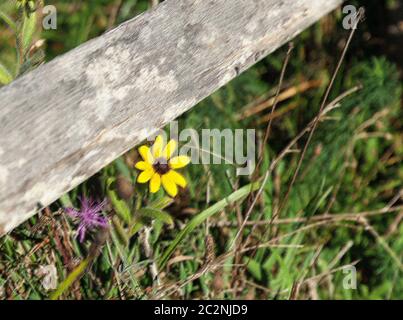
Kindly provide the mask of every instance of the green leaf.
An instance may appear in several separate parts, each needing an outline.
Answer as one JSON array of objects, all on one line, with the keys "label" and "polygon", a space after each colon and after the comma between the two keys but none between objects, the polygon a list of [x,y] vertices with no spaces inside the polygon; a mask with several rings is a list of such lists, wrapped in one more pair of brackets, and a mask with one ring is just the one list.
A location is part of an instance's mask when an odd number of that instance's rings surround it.
[{"label": "green leaf", "polygon": [[91,260],[90,258],[86,258],[71,272],[63,282],[59,284],[58,288],[50,295],[50,300],[56,300],[74,283],[83,273],[89,264]]},{"label": "green leaf", "polygon": [[107,181],[107,193],[109,198],[110,198],[112,205],[118,216],[122,219],[127,223],[130,224],[131,220],[131,211],[126,202],[118,197],[117,193],[111,188],[112,184],[114,183],[116,179],[114,178],[108,178]]},{"label": "green leaf", "polygon": [[68,193],[67,193],[63,195],[62,195],[59,200],[61,202],[62,206],[66,208],[69,207],[74,207],[74,206],[70,197]]},{"label": "green leaf", "polygon": [[13,79],[12,75],[11,74],[4,65],[0,63],[0,84],[6,85],[6,84],[10,83]]},{"label": "green leaf", "polygon": [[160,198],[156,200],[149,205],[147,206],[155,209],[159,209],[161,210],[165,208],[171,204],[173,203],[173,199],[169,197],[165,196],[165,197]]},{"label": "green leaf", "polygon": [[167,213],[161,210],[156,209],[154,208],[146,207],[139,210],[138,213],[140,216],[141,217],[145,217],[155,219],[163,222],[170,225],[173,225],[173,221],[171,216]]},{"label": "green leaf", "polygon": [[138,221],[136,222],[135,222],[133,226],[130,229],[129,236],[130,238],[136,234],[144,225],[142,222]]},{"label": "green leaf", "polygon": [[243,198],[260,187],[260,182],[247,185],[237,190],[231,194],[227,197],[219,201],[193,218],[186,226],[184,229],[179,232],[179,233],[162,255],[158,262],[160,269],[164,268],[168,260],[175,250],[181,241],[192,232],[195,228],[201,224],[208,218],[219,212],[229,205]]},{"label": "green leaf", "polygon": [[0,20],[3,20],[16,34],[17,30],[16,24],[11,17],[7,15],[4,11],[0,10]]},{"label": "green leaf", "polygon": [[162,197],[164,198],[159,199],[152,203],[147,207],[139,209],[136,217],[135,222],[130,228],[129,237],[131,237],[137,233],[146,222],[144,218],[154,219],[173,226],[173,221],[171,216],[169,214],[161,210],[171,204],[173,200],[167,197]]},{"label": "green leaf", "polygon": [[127,235],[125,230],[121,224],[119,220],[115,215],[112,219],[112,223],[113,225],[119,240],[122,244],[122,245],[126,246],[129,244],[129,240],[128,235]]},{"label": "green leaf", "polygon": [[131,171],[128,167],[123,159],[124,158],[119,158],[115,160],[115,163],[118,171],[123,174],[126,178],[131,178]]},{"label": "green leaf", "polygon": [[24,15],[24,18],[21,30],[21,42],[24,55],[26,54],[29,49],[31,45],[34,34],[36,29],[37,18],[37,14],[38,13],[34,12],[30,14],[29,15],[29,16]]},{"label": "green leaf", "polygon": [[244,262],[248,264],[247,265],[248,270],[251,274],[257,281],[261,281],[262,279],[262,267],[260,263],[254,259],[253,258],[249,258],[249,259],[245,257]]}]

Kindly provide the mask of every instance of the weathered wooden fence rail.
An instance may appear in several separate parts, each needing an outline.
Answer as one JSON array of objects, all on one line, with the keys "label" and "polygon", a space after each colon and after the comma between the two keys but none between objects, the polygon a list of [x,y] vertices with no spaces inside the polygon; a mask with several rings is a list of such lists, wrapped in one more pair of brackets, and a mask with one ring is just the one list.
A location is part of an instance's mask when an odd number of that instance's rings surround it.
[{"label": "weathered wooden fence rail", "polygon": [[37,204],[48,205],[85,180],[168,122],[174,119],[252,65],[279,47],[340,4],[343,0],[168,0],[153,10],[147,12],[92,40],[40,67],[0,90],[0,236],[32,216],[39,209]]}]

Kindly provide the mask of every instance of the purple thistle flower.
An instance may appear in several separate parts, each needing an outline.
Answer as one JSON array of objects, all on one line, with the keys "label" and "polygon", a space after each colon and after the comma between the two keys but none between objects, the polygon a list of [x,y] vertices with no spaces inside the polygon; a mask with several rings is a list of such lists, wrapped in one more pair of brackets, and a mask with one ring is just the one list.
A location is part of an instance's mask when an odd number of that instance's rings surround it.
[{"label": "purple thistle flower", "polygon": [[106,200],[102,201],[101,203],[97,203],[90,198],[83,197],[80,198],[81,206],[81,210],[77,210],[73,208],[66,208],[66,213],[71,217],[79,219],[79,225],[77,231],[77,236],[79,237],[79,241],[82,243],[84,240],[86,232],[96,228],[107,228],[109,225],[108,219],[100,214],[104,208],[106,204]]}]

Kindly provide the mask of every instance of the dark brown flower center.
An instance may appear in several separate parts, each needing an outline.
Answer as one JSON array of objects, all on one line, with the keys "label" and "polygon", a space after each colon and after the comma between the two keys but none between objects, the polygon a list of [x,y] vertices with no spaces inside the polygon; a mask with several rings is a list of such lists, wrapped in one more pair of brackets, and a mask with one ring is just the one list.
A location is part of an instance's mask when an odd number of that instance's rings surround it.
[{"label": "dark brown flower center", "polygon": [[168,171],[169,173],[170,168],[169,163],[168,165],[167,159],[163,158],[158,158],[154,160],[153,166],[154,170],[161,175],[166,174]]}]

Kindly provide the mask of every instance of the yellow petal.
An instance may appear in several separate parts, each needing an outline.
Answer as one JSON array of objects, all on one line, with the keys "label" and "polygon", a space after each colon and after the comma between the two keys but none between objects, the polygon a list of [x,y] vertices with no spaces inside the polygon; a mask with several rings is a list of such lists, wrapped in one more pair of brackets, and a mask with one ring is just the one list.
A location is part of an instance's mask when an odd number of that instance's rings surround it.
[{"label": "yellow petal", "polygon": [[140,183],[145,183],[149,181],[155,172],[153,169],[148,169],[150,170],[146,170],[140,173],[137,179],[137,182]]},{"label": "yellow petal", "polygon": [[142,145],[138,150],[140,154],[144,161],[150,164],[154,163],[153,162],[153,158],[149,147],[145,145]]},{"label": "yellow petal", "polygon": [[161,183],[161,178],[159,174],[157,173],[155,173],[152,177],[150,181],[150,191],[151,193],[155,193],[160,189]]},{"label": "yellow petal", "polygon": [[163,150],[162,155],[162,157],[166,157],[164,158],[169,159],[171,157],[175,150],[177,145],[175,140],[171,139]]},{"label": "yellow petal", "polygon": [[162,135],[158,135],[156,138],[154,143],[152,147],[152,153],[155,159],[156,158],[161,157],[161,155],[163,147],[163,139]]},{"label": "yellow petal", "polygon": [[172,158],[169,162],[169,163],[172,169],[176,169],[184,167],[189,163],[191,159],[188,157],[183,155]]},{"label": "yellow petal", "polygon": [[151,164],[147,163],[149,162],[141,161],[140,161],[135,164],[135,168],[139,170],[144,170],[151,169]]},{"label": "yellow petal", "polygon": [[161,177],[162,184],[167,193],[172,197],[175,197],[177,194],[178,190],[176,185],[172,179],[171,180],[170,175],[166,174]]},{"label": "yellow petal", "polygon": [[183,175],[173,170],[170,171],[166,174],[169,175],[169,179],[173,181],[176,184],[183,188],[185,188],[187,184],[186,180]]}]

